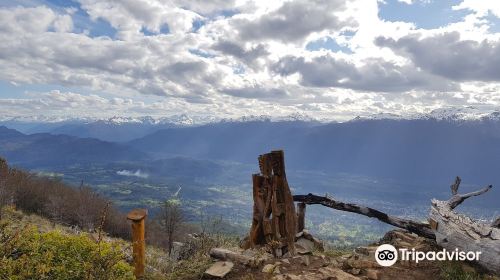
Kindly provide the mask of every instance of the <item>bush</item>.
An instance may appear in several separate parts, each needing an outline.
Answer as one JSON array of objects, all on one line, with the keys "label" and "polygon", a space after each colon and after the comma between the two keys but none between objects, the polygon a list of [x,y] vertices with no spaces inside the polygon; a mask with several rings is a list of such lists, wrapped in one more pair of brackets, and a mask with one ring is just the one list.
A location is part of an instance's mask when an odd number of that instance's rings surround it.
[{"label": "bush", "polygon": [[25,226],[20,228],[13,227],[6,221],[1,221],[0,226],[0,275],[0,279],[129,279],[133,279],[133,268],[124,261],[124,257],[117,245],[106,242],[97,243],[86,235],[65,235],[56,231],[52,231],[45,233],[39,233],[35,227]]},{"label": "bush", "polygon": [[17,209],[21,210],[26,213],[35,214],[51,219],[53,222],[73,226],[77,226],[81,229],[92,232],[96,230],[100,223],[103,209],[107,208],[106,219],[102,229],[111,236],[120,237],[126,239],[130,238],[130,231],[129,226],[126,222],[125,214],[121,213],[109,200],[101,196],[95,192],[89,187],[82,184],[77,188],[71,186],[63,182],[59,179],[54,179],[36,176],[37,175],[18,169],[9,167],[6,160],[0,157],[0,221],[2,218],[2,206],[9,205],[15,205]]}]

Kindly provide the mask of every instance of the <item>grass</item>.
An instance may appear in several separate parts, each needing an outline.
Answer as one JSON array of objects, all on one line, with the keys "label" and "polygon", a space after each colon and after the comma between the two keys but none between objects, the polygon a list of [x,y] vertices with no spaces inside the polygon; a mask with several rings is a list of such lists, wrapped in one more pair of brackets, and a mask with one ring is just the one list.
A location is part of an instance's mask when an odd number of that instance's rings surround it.
[{"label": "grass", "polygon": [[449,261],[443,262],[440,266],[440,275],[441,279],[446,280],[468,280],[499,279],[499,278],[492,276],[486,276],[478,272],[473,268],[467,264],[455,261]]}]

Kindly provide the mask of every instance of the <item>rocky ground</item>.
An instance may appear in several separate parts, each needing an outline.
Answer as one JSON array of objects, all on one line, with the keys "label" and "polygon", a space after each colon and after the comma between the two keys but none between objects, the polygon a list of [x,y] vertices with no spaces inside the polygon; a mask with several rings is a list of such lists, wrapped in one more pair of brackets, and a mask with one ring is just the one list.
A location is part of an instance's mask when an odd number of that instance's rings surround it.
[{"label": "rocky ground", "polygon": [[[399,261],[391,267],[382,267],[376,263],[374,254],[379,244],[391,244],[397,248],[415,249],[421,251],[439,250],[434,241],[417,236],[401,230],[394,230],[389,232],[378,242],[369,246],[359,247],[349,253],[334,255],[322,251],[309,235],[309,238],[299,237],[296,244],[299,254],[295,256],[285,256],[281,258],[276,258],[262,250],[231,250],[235,255],[248,256],[240,259],[231,257],[220,257],[205,274],[204,279],[262,279],[285,280],[322,280],[391,279],[447,279],[443,274],[443,263],[436,261],[422,261],[417,264],[407,261]],[[488,275],[472,264],[459,263],[459,270],[466,274],[464,279],[500,279],[499,277]],[[451,275],[450,279],[460,278],[460,273],[455,276]],[[478,278],[469,278],[477,275]]]}]

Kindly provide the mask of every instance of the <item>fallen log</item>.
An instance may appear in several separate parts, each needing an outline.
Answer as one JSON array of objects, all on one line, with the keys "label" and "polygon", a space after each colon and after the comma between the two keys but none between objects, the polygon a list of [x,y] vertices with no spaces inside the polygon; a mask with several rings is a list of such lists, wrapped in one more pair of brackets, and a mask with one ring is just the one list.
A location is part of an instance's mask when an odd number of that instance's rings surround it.
[{"label": "fallen log", "polygon": [[294,201],[311,205],[315,204],[319,204],[333,209],[355,213],[370,217],[376,218],[381,221],[397,227],[402,228],[421,236],[432,239],[435,239],[435,235],[429,224],[417,222],[412,220],[392,216],[375,209],[368,207],[359,205],[352,203],[348,203],[337,201],[332,198],[319,196],[310,193],[307,195],[294,195],[293,197]]},{"label": "fallen log", "polygon": [[452,196],[448,201],[431,200],[432,205],[429,220],[429,224],[392,216],[378,210],[368,207],[351,203],[341,202],[329,197],[318,196],[313,194],[293,196],[294,201],[309,204],[317,204],[338,210],[355,213],[370,217],[376,218],[383,222],[409,231],[426,238],[435,239],[437,244],[446,249],[452,251],[457,250],[468,252],[468,251],[481,252],[480,259],[476,262],[487,270],[495,273],[500,274],[500,216],[491,224],[483,223],[472,219],[464,215],[458,214],[452,210],[470,197],[477,196],[485,193],[491,189],[491,185],[477,191],[459,195],[458,190],[461,180],[458,176],[451,188]]},{"label": "fallen log", "polygon": [[436,237],[436,243],[447,250],[453,250],[457,249],[464,251],[482,252],[477,262],[487,270],[500,274],[500,229],[498,228],[499,218],[492,224],[488,224],[474,220],[464,215],[456,213],[453,209],[462,203],[465,199],[485,193],[493,187],[491,185],[477,191],[465,194],[459,194],[458,190],[461,180],[458,176],[451,187],[452,197],[446,201],[442,201],[434,199],[431,202],[432,205],[429,220],[433,226]]}]

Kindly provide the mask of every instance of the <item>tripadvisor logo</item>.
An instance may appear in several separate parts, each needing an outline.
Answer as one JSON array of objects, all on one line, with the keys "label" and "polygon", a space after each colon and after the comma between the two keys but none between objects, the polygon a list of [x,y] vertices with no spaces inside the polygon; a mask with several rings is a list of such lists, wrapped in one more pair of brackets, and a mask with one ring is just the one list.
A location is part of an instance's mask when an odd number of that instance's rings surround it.
[{"label": "tripadvisor logo", "polygon": [[379,265],[387,267],[388,266],[392,266],[397,261],[398,257],[398,253],[395,247],[389,244],[384,244],[379,246],[376,250],[375,254],[375,258],[377,262]]},{"label": "tripadvisor logo", "polygon": [[385,267],[394,265],[398,259],[398,254],[400,260],[407,261],[413,261],[417,263],[424,260],[435,261],[453,260],[458,261],[477,261],[482,253],[478,251],[471,251],[467,252],[456,249],[454,251],[450,251],[443,249],[440,251],[430,251],[426,252],[420,251],[416,251],[414,248],[410,250],[405,248],[400,248],[399,251],[393,246],[389,244],[384,244],[379,246],[375,252],[375,258],[378,264]]}]

